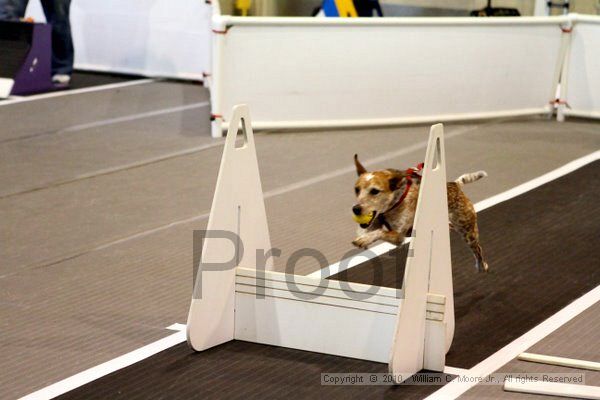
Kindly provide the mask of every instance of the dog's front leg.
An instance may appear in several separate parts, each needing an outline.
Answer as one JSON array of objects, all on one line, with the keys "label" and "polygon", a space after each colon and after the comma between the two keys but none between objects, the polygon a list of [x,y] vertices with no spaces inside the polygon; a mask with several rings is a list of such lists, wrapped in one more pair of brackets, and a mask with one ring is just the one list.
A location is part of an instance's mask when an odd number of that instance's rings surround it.
[{"label": "dog's front leg", "polygon": [[373,243],[379,240],[383,240],[392,244],[399,245],[403,242],[406,232],[389,231],[381,229],[378,229],[373,231],[367,232],[362,234],[351,243],[356,246],[360,248],[366,248]]},{"label": "dog's front leg", "polygon": [[353,245],[360,248],[366,248],[373,243],[381,239],[386,232],[382,229],[375,229],[377,230],[368,231],[361,234],[352,242]]},{"label": "dog's front leg", "polygon": [[407,232],[405,231],[400,232],[393,230],[389,231],[385,231],[380,239],[400,247],[404,241]]}]

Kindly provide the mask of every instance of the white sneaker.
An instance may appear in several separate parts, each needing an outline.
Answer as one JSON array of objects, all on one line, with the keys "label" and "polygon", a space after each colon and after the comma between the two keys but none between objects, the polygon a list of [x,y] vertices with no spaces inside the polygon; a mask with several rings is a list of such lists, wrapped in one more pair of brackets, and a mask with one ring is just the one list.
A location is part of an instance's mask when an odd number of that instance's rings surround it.
[{"label": "white sneaker", "polygon": [[70,75],[62,74],[56,74],[52,76],[52,82],[57,85],[67,85],[70,83],[71,77]]}]

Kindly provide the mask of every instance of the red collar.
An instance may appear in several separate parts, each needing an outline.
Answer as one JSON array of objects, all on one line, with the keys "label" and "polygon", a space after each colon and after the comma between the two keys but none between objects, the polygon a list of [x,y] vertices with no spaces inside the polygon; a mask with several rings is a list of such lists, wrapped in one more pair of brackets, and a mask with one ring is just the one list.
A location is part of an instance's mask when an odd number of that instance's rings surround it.
[{"label": "red collar", "polygon": [[419,173],[424,168],[424,163],[420,163],[414,168],[408,168],[406,171],[406,175],[407,183],[404,191],[397,202],[389,209],[385,212],[388,212],[394,209],[400,205],[404,200],[406,198],[413,183],[413,178],[419,179],[422,177]]},{"label": "red collar", "polygon": [[[410,168],[405,171],[406,175],[407,183],[404,191],[397,202],[389,209],[385,212],[387,213],[400,205],[404,200],[408,194],[413,182],[413,178],[419,179],[422,177],[419,173],[424,168],[424,163],[420,163],[414,168]],[[380,223],[385,226],[388,230],[393,231],[392,227],[385,218],[385,213],[381,213],[377,217]]]}]

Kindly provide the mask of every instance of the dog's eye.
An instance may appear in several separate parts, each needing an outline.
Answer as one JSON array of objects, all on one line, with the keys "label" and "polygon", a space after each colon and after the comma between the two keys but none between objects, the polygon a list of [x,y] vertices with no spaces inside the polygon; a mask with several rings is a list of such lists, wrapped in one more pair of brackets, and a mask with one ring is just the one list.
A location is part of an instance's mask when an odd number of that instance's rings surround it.
[{"label": "dog's eye", "polygon": [[369,193],[372,195],[376,195],[380,193],[380,190],[374,188],[372,189],[371,189]]},{"label": "dog's eye", "polygon": [[358,187],[355,187],[355,193],[358,197],[360,190]]}]

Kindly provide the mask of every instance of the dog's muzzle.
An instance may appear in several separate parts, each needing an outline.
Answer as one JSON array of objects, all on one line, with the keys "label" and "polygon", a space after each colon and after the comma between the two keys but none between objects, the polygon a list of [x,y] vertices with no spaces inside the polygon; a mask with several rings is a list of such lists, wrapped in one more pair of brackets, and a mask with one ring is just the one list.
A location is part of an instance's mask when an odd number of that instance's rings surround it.
[{"label": "dog's muzzle", "polygon": [[353,214],[353,219],[356,223],[360,224],[361,228],[365,229],[365,228],[369,227],[373,220],[374,220],[376,213],[374,212],[369,213],[371,214]]}]

